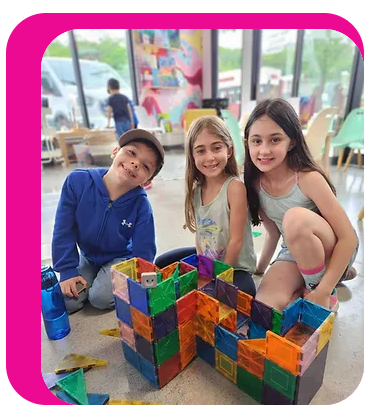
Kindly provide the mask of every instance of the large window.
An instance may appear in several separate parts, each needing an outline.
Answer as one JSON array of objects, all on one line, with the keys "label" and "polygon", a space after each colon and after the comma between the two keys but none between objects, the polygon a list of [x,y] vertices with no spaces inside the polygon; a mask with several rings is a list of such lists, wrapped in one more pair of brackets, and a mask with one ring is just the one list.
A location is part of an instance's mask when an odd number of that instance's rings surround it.
[{"label": "large window", "polygon": [[[78,51],[81,74],[89,120],[91,128],[103,128],[107,125],[106,112],[106,101],[108,97],[107,88],[107,83],[108,79],[113,78],[118,79],[120,86],[120,91],[132,100],[132,90],[130,86],[130,76],[129,72],[127,48],[124,29],[78,29],[74,31]],[[72,72],[64,68],[63,71],[68,73]]]},{"label": "large window", "polygon": [[316,114],[323,108],[334,107],[338,107],[338,122],[344,117],[344,115],[347,99],[355,47],[354,43],[348,37],[337,31],[326,29],[306,29],[304,38],[301,75],[299,85],[299,95],[301,98],[300,117],[303,125],[307,124],[312,116]]},{"label": "large window", "polygon": [[68,33],[64,33],[52,41],[46,50],[41,65],[41,96],[48,99],[48,104],[52,112],[48,119],[49,125],[57,130],[65,129],[69,129],[74,126],[83,126],[79,102],[77,94],[77,88],[73,68]]},{"label": "large window", "polygon": [[297,29],[264,29],[261,36],[262,40],[261,45],[261,66],[259,74],[258,102],[267,99],[281,98],[288,99],[292,94],[292,90],[294,66],[296,44],[297,38]]},{"label": "large window", "polygon": [[234,114],[236,118],[239,118],[241,102],[241,85],[242,79],[241,67],[242,45],[242,29],[219,29],[218,36],[218,68],[219,72],[218,77],[218,98],[229,98],[229,110]]}]

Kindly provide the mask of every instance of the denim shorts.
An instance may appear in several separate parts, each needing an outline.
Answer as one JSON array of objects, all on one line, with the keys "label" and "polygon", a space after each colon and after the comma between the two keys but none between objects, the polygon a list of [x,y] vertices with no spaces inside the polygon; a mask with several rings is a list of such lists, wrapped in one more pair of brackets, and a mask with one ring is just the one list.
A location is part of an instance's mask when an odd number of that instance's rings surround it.
[{"label": "denim shorts", "polygon": [[[318,273],[312,276],[314,278],[309,280],[309,276],[303,276],[305,283],[306,289],[310,290],[310,291],[314,289],[320,282],[325,272],[325,269],[323,269],[322,273]],[[294,258],[291,254],[286,246],[282,245],[280,250],[276,258],[270,265],[271,265],[278,261],[296,262]],[[357,246],[348,264],[348,266],[340,278],[339,283],[345,279],[347,272],[349,268],[354,262],[358,253],[359,245],[359,239],[357,236]]]}]

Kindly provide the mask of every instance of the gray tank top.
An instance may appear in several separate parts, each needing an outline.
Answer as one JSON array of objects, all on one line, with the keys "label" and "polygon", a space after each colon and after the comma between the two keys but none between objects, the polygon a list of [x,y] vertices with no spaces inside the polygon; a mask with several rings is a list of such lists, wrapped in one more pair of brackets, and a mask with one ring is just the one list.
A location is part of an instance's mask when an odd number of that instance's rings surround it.
[{"label": "gray tank top", "polygon": [[298,173],[295,171],[295,185],[287,195],[276,197],[269,194],[260,186],[259,194],[260,206],[268,217],[276,224],[283,238],[282,247],[286,247],[284,239],[284,232],[282,226],[282,221],[287,210],[296,207],[302,207],[318,213],[320,213],[315,203],[304,195],[298,184]]},{"label": "gray tank top", "polygon": [[[239,178],[233,177],[229,177],[222,186],[217,196],[207,205],[202,205],[201,190],[201,185],[196,188],[194,194],[194,206],[196,221],[196,235],[201,249],[204,255],[209,258],[224,261],[225,253],[230,237],[229,231],[230,217],[230,210],[227,191],[231,181]],[[253,238],[250,223],[251,217],[248,210],[248,217],[245,225],[244,234],[244,241],[236,264],[234,270],[243,270],[253,274],[256,266],[256,258],[253,246]]]}]

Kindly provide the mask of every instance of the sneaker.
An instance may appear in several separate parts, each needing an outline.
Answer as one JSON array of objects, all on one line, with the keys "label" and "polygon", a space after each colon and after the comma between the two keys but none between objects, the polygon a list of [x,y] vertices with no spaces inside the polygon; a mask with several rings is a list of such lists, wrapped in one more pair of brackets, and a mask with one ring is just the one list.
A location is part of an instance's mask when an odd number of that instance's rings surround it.
[{"label": "sneaker", "polygon": [[329,308],[331,311],[336,313],[338,311],[339,307],[339,303],[337,295],[337,292],[335,288],[330,296],[329,303]]},{"label": "sneaker", "polygon": [[349,281],[355,278],[357,274],[357,273],[356,269],[352,266],[349,266],[345,271],[342,276],[338,284],[343,282],[345,281]]}]

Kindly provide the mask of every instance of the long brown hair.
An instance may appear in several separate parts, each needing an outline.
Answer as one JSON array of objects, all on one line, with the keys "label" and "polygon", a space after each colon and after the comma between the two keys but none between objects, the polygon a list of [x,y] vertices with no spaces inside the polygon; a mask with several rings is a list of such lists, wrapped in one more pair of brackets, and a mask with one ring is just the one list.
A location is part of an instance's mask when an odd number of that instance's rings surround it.
[{"label": "long brown hair", "polygon": [[244,176],[244,181],[247,191],[248,203],[252,219],[253,225],[258,225],[262,222],[259,216],[259,211],[260,205],[259,200],[258,179],[260,178],[261,172],[252,162],[249,152],[248,144],[249,132],[253,123],[263,116],[266,115],[281,127],[288,137],[295,142],[294,146],[286,155],[288,166],[295,172],[306,171],[304,172],[314,171],[318,172],[324,177],[334,194],[336,195],[336,191],[334,186],[321,168],[315,163],[305,140],[297,114],[291,105],[286,101],[282,99],[274,99],[272,100],[266,100],[258,104],[250,115],[244,131],[244,137],[246,142],[245,151]]},{"label": "long brown hair", "polygon": [[216,116],[203,116],[193,121],[188,131],[185,145],[186,159],[185,181],[186,185],[185,194],[185,225],[193,234],[196,230],[196,225],[194,207],[194,191],[198,185],[204,184],[205,178],[203,174],[196,168],[193,155],[193,145],[198,136],[203,130],[207,130],[211,134],[220,138],[232,152],[228,160],[224,171],[231,176],[238,176],[238,170],[232,138],[224,121]]}]

